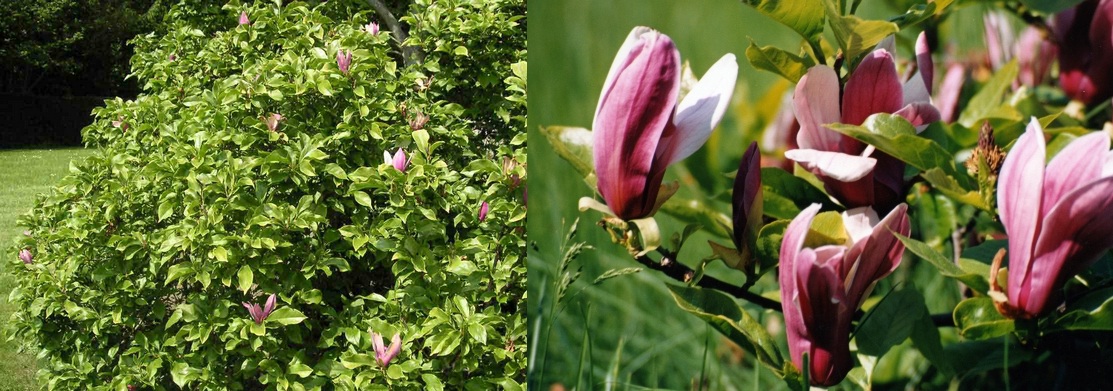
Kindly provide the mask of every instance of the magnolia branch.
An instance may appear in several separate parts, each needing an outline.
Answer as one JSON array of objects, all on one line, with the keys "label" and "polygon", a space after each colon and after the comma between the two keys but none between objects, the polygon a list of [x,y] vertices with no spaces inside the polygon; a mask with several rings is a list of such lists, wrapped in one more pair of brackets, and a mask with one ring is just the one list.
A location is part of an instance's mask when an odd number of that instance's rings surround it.
[{"label": "magnolia branch", "polygon": [[[695,283],[702,288],[719,290],[740,299],[746,300],[763,308],[782,312],[781,303],[710,276],[705,275]],[[666,251],[658,250],[662,257],[659,262],[645,255],[634,258],[640,263],[651,269],[659,271],[680,282],[689,283],[695,275],[695,271],[677,260],[675,256]],[[931,314],[932,323],[936,327],[955,327],[953,316],[949,313]],[[857,319],[862,319],[864,312],[859,310],[855,317]]]},{"label": "magnolia branch", "polygon": [[[767,309],[782,311],[780,303],[710,276],[705,275],[697,281],[697,285],[703,288],[714,289],[727,293],[735,297],[743,299]],[[662,257],[660,261],[656,261],[645,255],[635,258],[641,263],[651,269],[660,271],[672,278],[685,283],[690,282],[695,273],[692,269],[676,260],[674,255],[658,250]]]},{"label": "magnolia branch", "polygon": [[389,8],[380,0],[367,0],[374,10],[377,15],[381,18],[383,23],[391,32],[393,36],[397,41],[398,46],[402,54],[404,65],[411,65],[420,62],[423,56],[419,48],[404,44],[408,36],[397,19],[391,12]]}]

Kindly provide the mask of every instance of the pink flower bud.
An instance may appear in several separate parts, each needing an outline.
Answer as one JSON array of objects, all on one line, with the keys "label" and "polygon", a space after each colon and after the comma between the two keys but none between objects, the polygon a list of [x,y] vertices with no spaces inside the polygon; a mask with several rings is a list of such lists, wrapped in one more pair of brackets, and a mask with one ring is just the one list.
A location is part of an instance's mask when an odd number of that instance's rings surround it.
[{"label": "pink flower bud", "polygon": [[370,22],[370,23],[364,26],[364,30],[372,35],[378,35],[380,30],[380,28],[378,24],[374,22]]},{"label": "pink flower bud", "polygon": [[480,222],[485,221],[486,218],[489,210],[489,206],[487,202],[483,201],[480,206],[478,214],[478,218]]},{"label": "pink flower bud", "polygon": [[266,124],[269,130],[273,132],[277,130],[280,121],[286,119],[281,114],[273,113],[265,119]]},{"label": "pink flower bud", "polygon": [[594,165],[600,194],[617,217],[628,220],[652,216],[673,190],[661,188],[666,167],[695,153],[707,140],[729,105],[737,77],[737,64],[733,54],[725,55],[713,65],[682,101],[678,102],[681,74],[680,54],[668,36],[646,27],[636,27],[631,32],[617,54],[605,81],[593,122]]},{"label": "pink flower bud", "polygon": [[29,249],[22,249],[19,253],[19,259],[20,259],[26,264],[31,264],[33,260],[33,256]]},{"label": "pink flower bud", "polygon": [[246,12],[247,11],[242,11],[239,17],[239,22],[238,20],[239,25],[247,25],[251,23]]},{"label": "pink flower bud", "polygon": [[392,360],[394,358],[400,353],[401,343],[400,334],[396,333],[392,338],[392,342],[389,347],[385,346],[382,335],[381,335],[371,330],[372,342],[376,360],[383,369],[387,368]]},{"label": "pink flower bud", "polygon": [[388,151],[384,151],[384,163],[391,165],[396,169],[404,173],[408,165],[409,161],[404,151],[400,147],[392,157]]},{"label": "pink flower bud", "polygon": [[246,302],[241,303],[248,311],[255,323],[261,325],[266,318],[274,311],[276,304],[276,294],[270,294],[264,305],[262,308],[257,304]]},{"label": "pink flower bud", "polygon": [[350,51],[341,50],[337,54],[336,60],[339,68],[344,74],[348,74],[350,65],[352,60],[352,52]]}]

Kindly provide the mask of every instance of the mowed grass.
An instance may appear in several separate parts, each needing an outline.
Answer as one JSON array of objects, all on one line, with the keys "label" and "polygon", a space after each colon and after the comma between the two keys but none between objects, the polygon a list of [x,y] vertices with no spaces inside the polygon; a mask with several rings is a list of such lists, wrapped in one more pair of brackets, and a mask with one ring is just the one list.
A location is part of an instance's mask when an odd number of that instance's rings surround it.
[{"label": "mowed grass", "polygon": [[[32,208],[36,195],[48,192],[51,187],[67,174],[70,161],[81,159],[91,154],[89,149],[65,149],[0,150],[0,250],[4,251],[3,260],[0,264],[0,319],[6,323],[14,309],[6,298],[16,282],[7,271],[11,265],[10,260],[16,256],[15,241],[25,228],[16,225],[17,218]],[[19,341],[0,341],[0,390],[31,390],[40,388],[35,381],[37,366],[34,352],[18,352]]]}]

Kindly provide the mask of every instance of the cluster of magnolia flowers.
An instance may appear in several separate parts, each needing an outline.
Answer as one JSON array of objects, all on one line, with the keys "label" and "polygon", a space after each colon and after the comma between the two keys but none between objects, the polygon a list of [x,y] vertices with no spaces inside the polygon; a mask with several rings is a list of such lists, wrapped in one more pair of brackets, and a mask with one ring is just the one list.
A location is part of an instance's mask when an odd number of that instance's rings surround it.
[{"label": "cluster of magnolia flowers", "polygon": [[[839,383],[854,365],[849,346],[853,317],[876,283],[899,267],[905,245],[897,237],[910,235],[903,162],[865,143],[824,126],[833,123],[861,125],[878,112],[899,115],[921,131],[931,122],[953,120],[953,107],[943,114],[932,102],[933,64],[926,40],[922,34],[915,44],[916,71],[903,80],[896,70],[892,38],[881,41],[842,82],[834,69],[825,65],[814,66],[799,80],[791,100],[792,118],[776,122],[799,124],[793,147],[783,155],[817,176],[830,196],[848,209],[841,216],[848,242],[810,247],[805,245],[811,223],[822,207],[816,203],[800,212],[787,226],[780,246],[779,283],[789,349],[793,363],[800,369],[808,356],[810,383],[824,387]],[[593,158],[598,191],[607,205],[605,211],[624,221],[650,218],[677,189],[677,183],[662,183],[666,168],[699,150],[722,118],[735,86],[738,68],[731,53],[716,62],[679,103],[682,70],[679,53],[670,37],[642,26],[630,32],[609,70],[593,120]],[[1108,134],[1093,133],[1074,140],[1045,166],[1045,143],[1042,125],[1034,118],[1000,165],[997,200],[1008,241],[1009,262],[1007,287],[1002,289],[995,277],[1003,256],[994,262],[992,296],[1002,314],[1014,318],[1032,318],[1046,314],[1061,302],[1060,291],[1066,280],[1088,267],[1113,244],[1113,180],[1113,155]],[[761,161],[756,142],[744,153],[733,188],[734,243],[741,252],[761,227]],[[1089,69],[1078,70],[1064,63],[1066,77],[1078,71],[1086,84],[1098,77]],[[1104,12],[1093,21],[1108,28],[1112,12]],[[1092,96],[1105,94],[1104,89],[1084,88]],[[1113,10],[1113,1],[1101,1],[1099,8]]]}]

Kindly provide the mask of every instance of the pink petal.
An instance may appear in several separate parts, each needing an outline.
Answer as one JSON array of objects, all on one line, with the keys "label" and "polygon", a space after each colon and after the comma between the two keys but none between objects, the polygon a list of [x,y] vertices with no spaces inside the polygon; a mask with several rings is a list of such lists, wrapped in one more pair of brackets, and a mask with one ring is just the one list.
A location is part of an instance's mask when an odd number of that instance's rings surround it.
[{"label": "pink petal", "polygon": [[907,215],[907,205],[902,203],[895,208],[873,228],[872,233],[864,240],[855,243],[847,253],[844,262],[849,262],[854,265],[849,274],[845,276],[846,280],[847,297],[850,301],[850,305],[856,309],[869,294],[876,282],[893,272],[899,265],[904,246],[892,233],[896,232],[907,236],[910,232],[910,224]]},{"label": "pink petal", "polygon": [[[1027,300],[1018,303],[1029,314],[1042,314],[1058,303],[1048,300],[1059,295],[1058,291],[1066,279],[1086,269],[1102,254],[1113,245],[1113,199],[1113,177],[1106,177],[1085,185],[1066,194],[1046,217],[1033,257]],[[1013,297],[1010,293],[1010,302]]]},{"label": "pink petal", "polygon": [[387,360],[388,362],[397,356],[400,352],[401,345],[401,341],[400,334],[396,333],[392,338],[392,342],[386,354]]},{"label": "pink petal", "polygon": [[940,113],[941,120],[949,123],[954,121],[957,117],[957,107],[965,77],[965,68],[960,64],[956,63],[949,67],[942,83],[938,99],[936,100]]},{"label": "pink petal", "polygon": [[830,178],[844,182],[853,182],[861,179],[872,171],[877,162],[875,158],[850,155],[838,152],[832,152],[809,149],[797,149],[784,152],[786,157],[800,164],[805,168],[811,171],[817,171]]},{"label": "pink petal", "polygon": [[869,207],[859,207],[844,211],[842,214],[843,223],[846,231],[852,240],[852,243],[856,243],[869,236],[873,233],[874,228],[879,222],[879,217],[875,211]]},{"label": "pink petal", "polygon": [[862,124],[867,117],[876,113],[893,113],[899,110],[903,105],[903,90],[891,54],[883,50],[875,50],[865,57],[847,80],[842,100],[842,123],[857,125]]},{"label": "pink petal", "polygon": [[[662,139],[658,147],[658,158],[667,160],[669,165],[682,160],[698,150],[705,143],[725,112],[731,100],[737,78],[738,68],[734,54],[726,54],[713,65],[678,105],[673,123],[678,128],[674,138]],[[671,146],[672,151],[661,151]]]},{"label": "pink petal", "polygon": [[378,333],[371,331],[373,349],[377,355],[385,352],[385,347],[382,335]]},{"label": "pink petal", "polygon": [[266,301],[265,306],[263,312],[264,317],[270,314],[275,309],[276,303],[276,294],[271,294]]},{"label": "pink petal", "polygon": [[[658,144],[670,123],[679,87],[679,54],[670,38],[654,31],[645,29],[635,29],[639,34],[630,36],[637,41],[629,47],[625,45],[616,59],[601,97],[594,123],[594,158],[598,189],[609,206],[619,218],[628,219],[642,217],[651,211],[660,181],[652,171]],[[663,176],[663,168],[657,171]]]},{"label": "pink petal", "polygon": [[928,45],[925,33],[921,32],[916,41],[915,52],[917,64],[917,71],[903,84],[903,104],[908,105],[914,103],[930,103],[930,97],[932,90],[934,67],[931,57],[931,51]]},{"label": "pink petal", "polygon": [[915,50],[918,69],[919,74],[927,88],[928,95],[932,94],[932,89],[934,78],[934,65],[931,56],[931,49],[928,44],[927,38],[925,32],[921,32],[918,36]]},{"label": "pink petal", "polygon": [[998,202],[1001,221],[1009,238],[1008,298],[1013,304],[1026,301],[1021,299],[1021,293],[1028,291],[1031,255],[1041,221],[1040,206],[1044,177],[1045,145],[1041,126],[1033,117],[1026,132],[1019,137],[1005,159],[999,176],[998,187]]},{"label": "pink petal", "polygon": [[820,126],[825,124],[841,122],[838,96],[840,89],[839,80],[833,69],[825,66],[817,66],[812,68],[801,78],[796,87],[793,99],[794,110],[801,129],[797,136],[797,142],[800,148],[833,151],[840,151],[840,143],[844,137],[838,133]]},{"label": "pink petal", "polygon": [[[832,267],[819,265],[814,262],[815,254],[810,248],[801,251],[796,270],[796,275],[799,292],[798,299],[802,321],[809,341],[808,352],[810,361],[812,384],[823,385],[832,385],[840,382],[852,365],[849,350],[849,336],[851,307],[843,290],[842,284]],[[805,352],[791,352],[795,362]]]},{"label": "pink petal", "polygon": [[1108,134],[1101,132],[1093,132],[1072,141],[1057,154],[1045,168],[1043,195],[1041,206],[1041,216],[1047,216],[1049,211],[1058,203],[1062,196],[1073,190],[1100,178],[1105,161],[1105,156],[1110,150],[1110,140]]},{"label": "pink petal", "polygon": [[985,40],[991,64],[994,70],[1001,68],[1011,59],[1011,54],[1007,51],[1013,47],[1014,38],[1012,28],[1005,16],[1003,12],[989,12],[983,16],[985,28]]},{"label": "pink petal", "polygon": [[929,124],[941,120],[941,115],[939,110],[929,103],[925,102],[915,102],[907,105],[893,114],[902,116],[920,131]]},{"label": "pink petal", "polygon": [[795,296],[795,289],[796,285],[793,278],[797,257],[802,248],[810,227],[811,221],[820,210],[821,204],[815,203],[806,208],[795,217],[786,228],[783,236],[779,256],[780,260],[779,271],[779,281],[781,286],[782,306],[788,307]]}]

